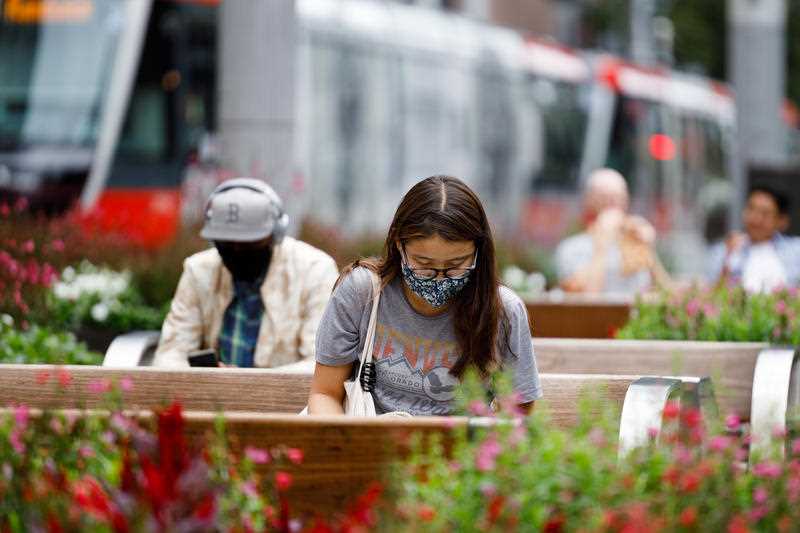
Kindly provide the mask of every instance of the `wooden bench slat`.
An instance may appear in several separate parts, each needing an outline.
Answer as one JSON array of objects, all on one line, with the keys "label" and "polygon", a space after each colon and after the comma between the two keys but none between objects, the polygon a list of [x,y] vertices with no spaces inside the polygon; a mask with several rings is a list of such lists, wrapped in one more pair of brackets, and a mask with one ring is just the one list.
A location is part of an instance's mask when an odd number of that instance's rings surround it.
[{"label": "wooden bench slat", "polygon": [[759,353],[768,346],[763,343],[743,343],[656,341],[628,341],[592,339],[552,339],[534,338],[533,341],[539,372],[625,374],[664,376],[711,376],[721,413],[736,412],[745,420],[749,420],[754,370]]}]

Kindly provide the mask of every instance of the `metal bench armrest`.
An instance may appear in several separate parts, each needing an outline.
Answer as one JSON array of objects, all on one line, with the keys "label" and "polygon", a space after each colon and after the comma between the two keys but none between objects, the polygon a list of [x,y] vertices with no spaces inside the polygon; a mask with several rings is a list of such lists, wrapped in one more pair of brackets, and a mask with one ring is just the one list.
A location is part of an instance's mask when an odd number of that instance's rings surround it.
[{"label": "metal bench armrest", "polygon": [[160,336],[160,331],[154,330],[137,331],[117,336],[112,342],[105,354],[102,365],[110,367],[125,367],[148,366],[152,363],[153,354],[158,344]]},{"label": "metal bench armrest", "polygon": [[628,388],[621,413],[619,437],[619,456],[623,457],[633,449],[647,444],[653,436],[661,432],[662,424],[662,415],[667,402],[671,400],[679,401],[683,392],[683,382],[678,378],[648,377],[637,378]]},{"label": "metal bench armrest", "polygon": [[787,431],[787,419],[800,404],[800,360],[795,348],[767,348],[759,354],[754,372],[751,403],[751,458],[753,451],[765,452],[769,450],[774,434]]}]

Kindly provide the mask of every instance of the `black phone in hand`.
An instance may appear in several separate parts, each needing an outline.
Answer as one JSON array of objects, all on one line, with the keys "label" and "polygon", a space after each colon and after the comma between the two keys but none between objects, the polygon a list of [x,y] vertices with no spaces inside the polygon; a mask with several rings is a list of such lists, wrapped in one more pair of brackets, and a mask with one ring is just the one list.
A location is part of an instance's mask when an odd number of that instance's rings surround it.
[{"label": "black phone in hand", "polygon": [[217,367],[219,366],[215,350],[211,349],[202,350],[191,352],[189,353],[188,360],[191,367]]}]

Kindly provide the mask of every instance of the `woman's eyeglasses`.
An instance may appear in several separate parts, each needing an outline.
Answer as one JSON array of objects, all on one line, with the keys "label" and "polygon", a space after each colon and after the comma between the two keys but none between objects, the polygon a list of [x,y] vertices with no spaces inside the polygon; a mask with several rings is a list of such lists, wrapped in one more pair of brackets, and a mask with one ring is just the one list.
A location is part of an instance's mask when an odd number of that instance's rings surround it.
[{"label": "woman's eyeglasses", "polygon": [[407,258],[407,254],[403,245],[403,260],[416,278],[423,280],[430,280],[438,277],[439,273],[442,273],[444,277],[451,279],[462,279],[468,275],[472,271],[476,268],[477,260],[477,250],[476,250],[472,266],[468,267],[454,267],[442,269],[429,267],[421,268],[415,268],[411,266]]}]

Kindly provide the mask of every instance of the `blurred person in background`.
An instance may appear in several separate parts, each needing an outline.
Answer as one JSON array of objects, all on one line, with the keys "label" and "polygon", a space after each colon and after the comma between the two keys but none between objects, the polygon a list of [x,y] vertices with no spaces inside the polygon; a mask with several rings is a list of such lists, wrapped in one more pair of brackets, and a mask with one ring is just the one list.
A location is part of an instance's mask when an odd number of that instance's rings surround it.
[{"label": "blurred person in background", "polygon": [[622,175],[613,169],[604,168],[596,170],[589,176],[584,194],[584,216],[586,231],[570,237],[559,243],[555,253],[555,260],[560,287],[567,292],[633,294],[650,288],[655,284],[666,286],[670,284],[669,277],[658,259],[655,249],[656,232],[651,224],[641,217],[628,214],[629,196],[627,185]]},{"label": "blurred person in background", "polygon": [[183,272],[162,331],[154,362],[158,366],[189,366],[188,358],[192,352],[214,349],[221,366],[256,367],[273,367],[313,358],[316,331],[338,275],[338,269],[333,259],[322,251],[285,235],[289,220],[275,191],[259,179],[237,178],[221,183],[209,197],[201,236],[214,243],[214,247],[185,259]]},{"label": "blurred person in background", "polygon": [[749,192],[743,214],[744,233],[738,232],[731,233],[727,238],[712,249],[709,263],[708,280],[713,283],[731,283],[743,285],[745,289],[751,292],[768,292],[783,286],[797,286],[800,281],[800,237],[789,237],[782,234],[789,226],[789,200],[786,195],[765,185],[755,185]]}]

